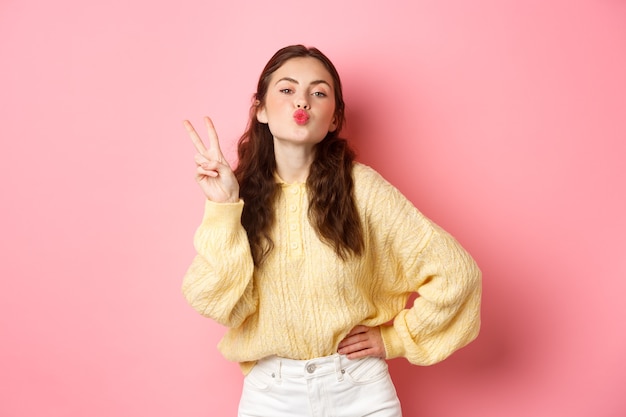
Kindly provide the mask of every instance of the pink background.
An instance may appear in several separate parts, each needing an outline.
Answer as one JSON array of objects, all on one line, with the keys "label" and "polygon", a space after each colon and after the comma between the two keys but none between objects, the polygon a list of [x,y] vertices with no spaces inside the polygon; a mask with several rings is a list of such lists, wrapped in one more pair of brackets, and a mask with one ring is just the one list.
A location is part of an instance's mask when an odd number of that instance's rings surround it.
[{"label": "pink background", "polygon": [[193,255],[192,236],[202,214],[202,196],[194,181],[193,148],[180,122],[187,117],[199,126],[203,114],[212,116],[231,160],[236,138],[242,132],[258,74],[275,49],[294,42],[318,46],[335,62],[343,77],[348,105],[348,131],[363,162],[370,164],[403,191],[423,212],[454,234],[477,259],[484,273],[483,330],[478,340],[441,364],[426,368],[410,366],[403,358],[390,364],[407,417],[516,416],[618,417],[626,415],[626,302],[626,220],[626,2],[617,0],[527,1],[470,0],[262,2],[188,0],[168,1],[1,0],[0,7],[0,190],[2,194],[0,287],[0,416],[235,416],[242,377],[236,364],[225,362],[214,347],[225,329],[191,311],[180,294],[181,279]]}]

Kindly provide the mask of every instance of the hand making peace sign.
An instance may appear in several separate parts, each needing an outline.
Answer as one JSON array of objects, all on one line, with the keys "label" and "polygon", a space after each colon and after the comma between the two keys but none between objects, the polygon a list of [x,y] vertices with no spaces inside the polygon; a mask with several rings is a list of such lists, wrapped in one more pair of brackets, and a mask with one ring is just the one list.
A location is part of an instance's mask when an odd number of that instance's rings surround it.
[{"label": "hand making peace sign", "polygon": [[239,184],[230,166],[224,157],[220,149],[218,137],[210,117],[204,117],[207,129],[210,148],[207,149],[197,132],[187,119],[183,123],[195,147],[198,152],[195,156],[195,161],[197,165],[196,176],[196,180],[207,198],[213,202],[222,203],[233,203],[239,201]]}]

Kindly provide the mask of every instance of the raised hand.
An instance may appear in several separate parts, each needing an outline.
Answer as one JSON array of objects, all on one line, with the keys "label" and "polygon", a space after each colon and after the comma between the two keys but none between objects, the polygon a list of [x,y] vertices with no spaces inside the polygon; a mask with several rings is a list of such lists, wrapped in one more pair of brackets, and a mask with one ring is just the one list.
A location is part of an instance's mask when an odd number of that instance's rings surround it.
[{"label": "raised hand", "polygon": [[212,122],[208,116],[204,118],[208,133],[209,145],[208,150],[190,122],[186,119],[183,123],[195,147],[198,152],[195,156],[195,161],[197,165],[196,176],[196,180],[207,198],[212,201],[219,203],[231,203],[239,201],[239,185],[233,171],[221,152],[218,137]]}]

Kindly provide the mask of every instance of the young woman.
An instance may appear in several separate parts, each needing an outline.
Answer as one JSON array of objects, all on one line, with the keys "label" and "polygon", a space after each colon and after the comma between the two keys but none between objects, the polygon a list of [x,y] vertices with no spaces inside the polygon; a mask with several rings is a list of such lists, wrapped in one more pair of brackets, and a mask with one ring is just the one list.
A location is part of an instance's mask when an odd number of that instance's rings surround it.
[{"label": "young woman", "polygon": [[[206,197],[204,218],[193,239],[197,253],[183,281],[183,294],[196,311],[230,328],[218,347],[227,359],[239,362],[245,375],[238,416],[401,416],[400,406],[385,360],[403,356],[413,364],[428,365],[442,360],[477,337],[480,321],[481,274],[476,264],[456,240],[420,213],[401,193],[370,168],[357,162],[347,142],[339,136],[344,120],[344,105],[340,78],[332,62],[317,49],[296,45],[280,49],[263,69],[252,105],[248,127],[238,143],[238,164],[234,172],[221,153],[218,138],[210,119],[205,119],[208,132],[208,149],[189,122],[184,123],[198,152],[196,178]],[[409,309],[407,301],[414,292],[419,295]]]}]

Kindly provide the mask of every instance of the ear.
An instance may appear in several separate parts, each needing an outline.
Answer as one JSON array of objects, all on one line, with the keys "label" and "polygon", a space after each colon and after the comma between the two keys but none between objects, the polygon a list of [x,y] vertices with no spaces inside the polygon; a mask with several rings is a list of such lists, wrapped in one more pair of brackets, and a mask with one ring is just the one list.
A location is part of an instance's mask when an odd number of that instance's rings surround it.
[{"label": "ear", "polygon": [[338,117],[334,116],[329,127],[329,132],[334,132],[337,128],[337,118]]},{"label": "ear", "polygon": [[266,112],[265,107],[261,105],[259,101],[257,101],[259,100],[255,101],[255,105],[257,108],[256,113],[257,121],[263,124],[267,124],[268,120]]}]

